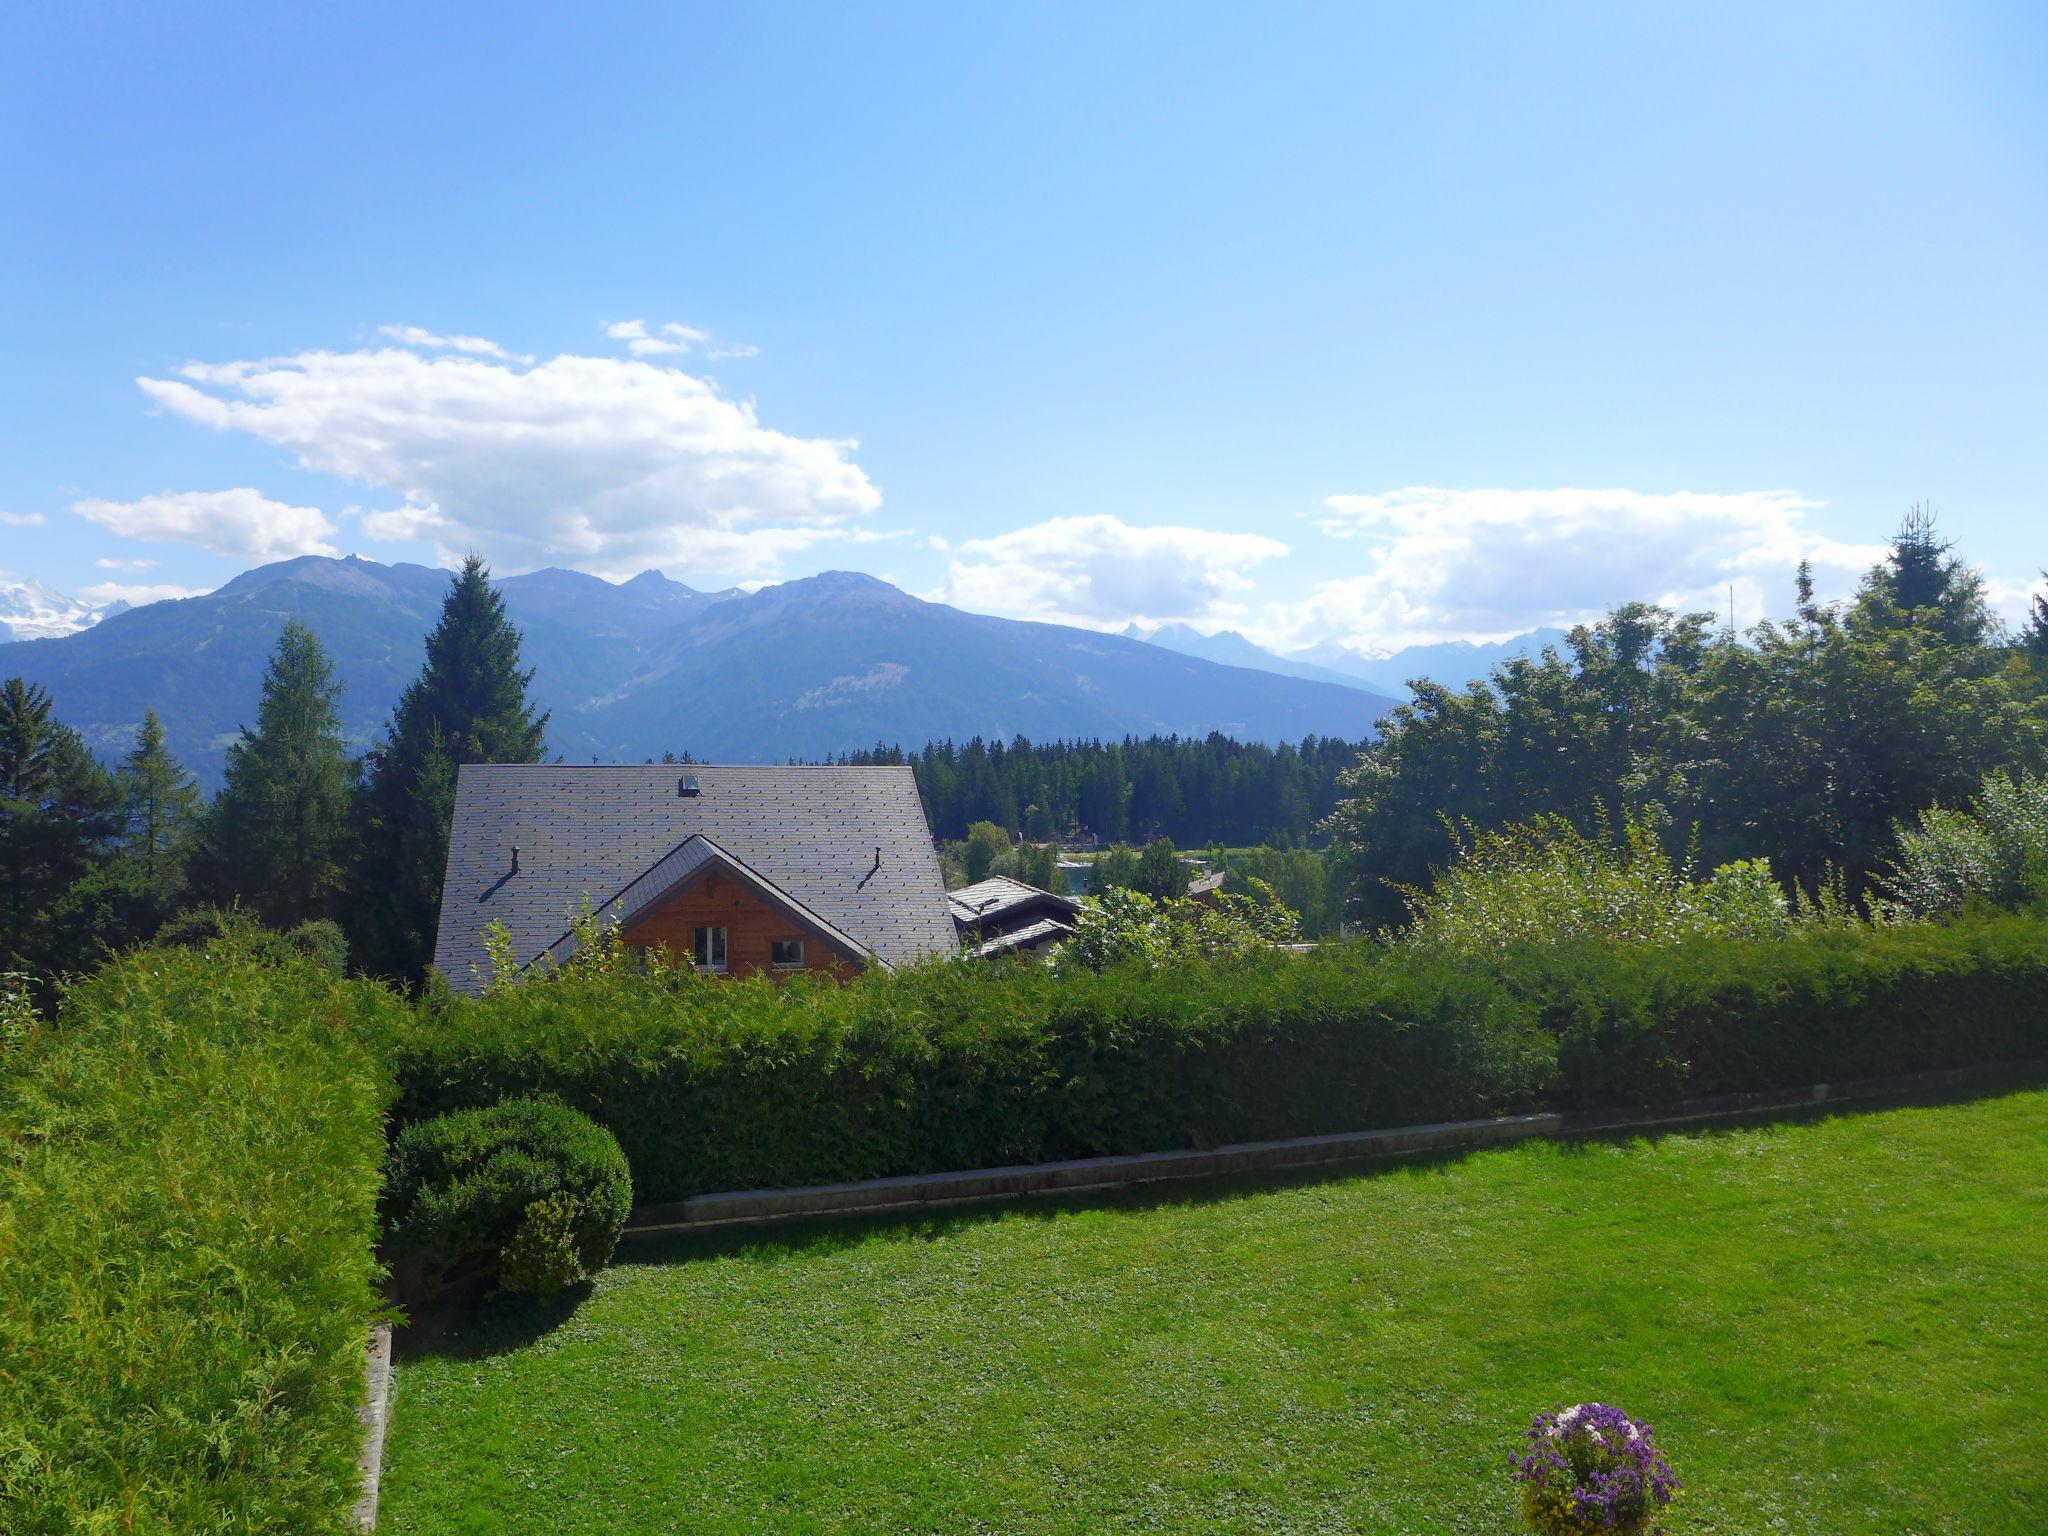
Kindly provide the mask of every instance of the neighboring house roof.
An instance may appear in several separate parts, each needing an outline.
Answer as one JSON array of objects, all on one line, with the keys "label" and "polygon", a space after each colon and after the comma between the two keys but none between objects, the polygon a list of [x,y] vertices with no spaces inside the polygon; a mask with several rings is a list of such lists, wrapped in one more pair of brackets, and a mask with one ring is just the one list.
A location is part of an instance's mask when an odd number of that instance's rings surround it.
[{"label": "neighboring house roof", "polygon": [[[670,899],[715,874],[723,874],[842,954],[860,964],[871,958],[888,967],[858,942],[701,834],[693,834],[605,902],[596,906],[593,915],[616,924],[623,930]],[[561,965],[574,955],[579,945],[572,925],[527,965],[535,964],[544,956]]]},{"label": "neighboring house roof", "polygon": [[[586,896],[594,907],[618,899],[637,916],[653,900],[700,876],[704,862],[723,859],[781,895],[792,908],[888,967],[954,951],[956,931],[925,817],[909,767],[590,766],[489,764],[461,767],[434,965],[458,991],[474,987],[472,967],[487,964],[480,935],[494,919],[511,931],[513,956],[523,966],[563,938],[570,914]],[[695,780],[695,795],[678,794],[683,779]]]},{"label": "neighboring house roof", "polygon": [[1069,924],[1055,919],[1047,918],[1028,923],[982,942],[974,948],[973,954],[980,958],[989,958],[1000,954],[1035,949],[1044,944],[1064,939],[1072,934],[1073,928]]},{"label": "neighboring house roof", "polygon": [[963,928],[995,926],[1034,910],[1071,914],[1080,908],[1078,898],[1053,893],[1009,877],[995,876],[948,893],[948,901],[957,924]]},{"label": "neighboring house roof", "polygon": [[1226,873],[1218,871],[1193,879],[1190,883],[1185,894],[1190,898],[1197,898],[1220,892],[1226,879]]}]

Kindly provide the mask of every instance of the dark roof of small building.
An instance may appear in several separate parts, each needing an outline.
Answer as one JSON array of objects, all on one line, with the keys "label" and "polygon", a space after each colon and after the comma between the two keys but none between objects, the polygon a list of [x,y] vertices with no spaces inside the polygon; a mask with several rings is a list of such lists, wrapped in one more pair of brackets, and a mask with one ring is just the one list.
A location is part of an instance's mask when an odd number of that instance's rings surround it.
[{"label": "dark roof of small building", "polygon": [[991,958],[1000,954],[1034,950],[1046,944],[1063,940],[1073,933],[1072,925],[1055,919],[1046,918],[1030,922],[985,941],[974,948],[973,953],[977,958]]},{"label": "dark roof of small building", "polygon": [[[486,965],[481,935],[494,919],[510,929],[515,962],[525,965],[558,940],[583,897],[599,906],[676,855],[670,875],[706,856],[702,847],[683,848],[693,837],[710,842],[888,967],[954,951],[956,930],[912,773],[908,767],[597,766],[488,764],[460,769],[434,966],[459,991],[474,987],[472,968]],[[678,793],[685,778],[696,781],[694,795]]]},{"label": "dark roof of small building", "polygon": [[948,899],[956,924],[964,928],[998,925],[1028,911],[1040,909],[1056,914],[1078,911],[1079,903],[1076,898],[1047,891],[1010,877],[994,876],[948,893]]}]

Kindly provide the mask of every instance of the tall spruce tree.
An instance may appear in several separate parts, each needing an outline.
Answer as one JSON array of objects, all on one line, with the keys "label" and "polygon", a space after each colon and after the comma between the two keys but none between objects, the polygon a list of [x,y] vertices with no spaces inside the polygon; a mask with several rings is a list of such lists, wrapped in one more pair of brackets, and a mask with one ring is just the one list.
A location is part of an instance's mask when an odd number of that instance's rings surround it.
[{"label": "tall spruce tree", "polygon": [[25,966],[45,971],[70,968],[70,957],[53,954],[40,938],[44,910],[110,857],[120,832],[122,796],[113,778],[96,762],[75,730],[56,721],[48,692],[16,676],[0,686],[0,967]]},{"label": "tall spruce tree", "polygon": [[156,889],[171,889],[182,884],[185,851],[199,820],[202,803],[195,779],[166,747],[162,725],[154,709],[149,709],[138,731],[136,742],[118,771],[126,795],[127,821],[122,853],[136,862],[144,879]]},{"label": "tall spruce tree", "polygon": [[434,947],[458,767],[466,763],[535,763],[541,759],[547,715],[535,713],[526,696],[533,673],[520,667],[521,640],[480,556],[472,554],[451,581],[437,626],[427,639],[425,665],[395,707],[385,738],[370,755],[360,806],[362,850],[354,929],[359,963],[381,974],[413,978],[425,971]]},{"label": "tall spruce tree", "polygon": [[224,786],[207,817],[202,849],[202,883],[219,901],[238,900],[264,922],[278,928],[338,915],[348,861],[350,777],[336,704],[342,689],[324,649],[311,629],[287,620],[265,674],[255,728],[228,749]]},{"label": "tall spruce tree", "polygon": [[1858,594],[1858,606],[1874,630],[1918,628],[1934,632],[1950,645],[1976,647],[1991,639],[1999,624],[1986,599],[1982,576],[1953,553],[1954,542],[1940,535],[1934,510],[1917,504],[1905,517],[1891,543],[1884,563],[1870,572]]}]

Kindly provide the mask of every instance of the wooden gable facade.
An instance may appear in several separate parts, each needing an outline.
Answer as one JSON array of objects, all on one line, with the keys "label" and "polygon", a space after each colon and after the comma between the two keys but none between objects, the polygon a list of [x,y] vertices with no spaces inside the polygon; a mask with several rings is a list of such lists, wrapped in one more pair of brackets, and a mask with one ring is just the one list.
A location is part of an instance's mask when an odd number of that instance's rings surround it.
[{"label": "wooden gable facade", "polygon": [[[865,958],[827,937],[817,925],[805,923],[786,906],[768,901],[745,883],[714,868],[698,881],[665,896],[622,930],[622,941],[631,947],[666,950],[675,964],[705,960],[700,968],[733,976],[819,972],[842,978],[865,968]],[[722,945],[708,936],[723,933]]]}]

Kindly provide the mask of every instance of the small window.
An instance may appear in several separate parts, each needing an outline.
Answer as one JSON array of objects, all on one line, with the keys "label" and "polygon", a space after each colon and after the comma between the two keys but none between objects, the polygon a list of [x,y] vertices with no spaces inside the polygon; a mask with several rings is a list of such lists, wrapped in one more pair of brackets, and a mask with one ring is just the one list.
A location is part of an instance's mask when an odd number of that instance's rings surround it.
[{"label": "small window", "polygon": [[700,970],[723,972],[727,969],[727,928],[722,927],[695,927],[693,937],[693,951],[695,963]]},{"label": "small window", "polygon": [[805,966],[804,942],[800,939],[776,939],[771,942],[771,963],[775,970],[799,970]]}]

